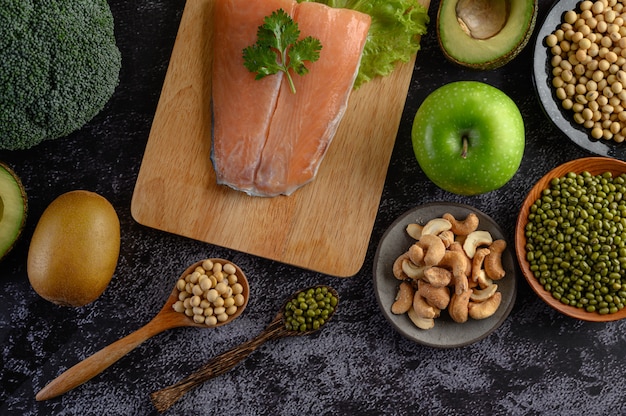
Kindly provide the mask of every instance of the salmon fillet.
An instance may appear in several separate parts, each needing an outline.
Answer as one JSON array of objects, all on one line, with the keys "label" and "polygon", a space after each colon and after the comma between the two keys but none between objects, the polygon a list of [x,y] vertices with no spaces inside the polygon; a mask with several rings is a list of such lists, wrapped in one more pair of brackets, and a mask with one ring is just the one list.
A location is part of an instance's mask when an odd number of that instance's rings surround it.
[{"label": "salmon fillet", "polygon": [[[319,3],[280,1],[265,2],[234,0],[221,0],[217,4],[215,27],[216,39],[213,72],[213,142],[212,159],[218,182],[255,196],[289,195],[314,178],[345,112],[359,66],[361,56],[371,21],[369,15],[346,9],[332,8]],[[286,78],[279,74],[258,80],[243,66],[242,49],[256,42],[256,31],[264,17],[281,7],[298,23],[302,38],[310,35],[321,40],[320,60],[307,64],[310,72],[304,76],[292,75],[297,94],[290,91]],[[224,38],[232,45],[217,45]],[[250,5],[254,5],[255,18],[251,18]]]},{"label": "salmon fillet", "polygon": [[212,131],[213,139],[211,157],[216,174],[218,183],[229,184],[244,192],[252,193],[255,189],[254,179],[259,160],[267,135],[271,118],[274,111],[283,77],[282,73],[255,81],[255,75],[244,67],[243,49],[256,42],[258,27],[263,24],[264,17],[281,8],[291,16],[294,12],[296,3],[291,0],[269,0],[257,1],[220,0],[215,2],[214,35],[214,59],[212,69]]}]

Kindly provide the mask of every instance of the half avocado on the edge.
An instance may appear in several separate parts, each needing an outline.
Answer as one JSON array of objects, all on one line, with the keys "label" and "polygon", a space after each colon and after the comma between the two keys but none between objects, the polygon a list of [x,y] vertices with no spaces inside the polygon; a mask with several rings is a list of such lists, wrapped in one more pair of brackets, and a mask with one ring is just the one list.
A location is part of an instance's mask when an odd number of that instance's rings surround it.
[{"label": "half avocado on the edge", "polygon": [[21,233],[26,220],[28,206],[26,192],[18,176],[4,163],[0,161],[0,261],[11,250]]},{"label": "half avocado on the edge", "polygon": [[479,70],[486,70],[493,69],[503,66],[517,56],[527,44],[531,36],[535,26],[538,10],[538,0],[441,0],[437,18],[437,34],[440,46],[446,58],[457,64]]}]

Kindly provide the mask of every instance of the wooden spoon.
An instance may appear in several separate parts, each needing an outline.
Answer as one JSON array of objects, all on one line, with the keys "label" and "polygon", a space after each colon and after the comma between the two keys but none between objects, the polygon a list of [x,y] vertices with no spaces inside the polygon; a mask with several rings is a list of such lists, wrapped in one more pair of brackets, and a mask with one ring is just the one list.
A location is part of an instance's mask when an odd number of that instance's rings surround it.
[{"label": "wooden spoon", "polygon": [[[323,325],[318,329],[306,331],[290,330],[286,328],[284,320],[285,314],[285,308],[290,299],[294,299],[302,290],[292,295],[284,304],[278,313],[263,331],[259,335],[228,351],[212,359],[198,370],[175,384],[152,393],[151,398],[153,404],[159,412],[164,412],[189,391],[208,380],[223,374],[233,368],[266,341],[292,336],[308,335],[320,329]],[[326,286],[316,286],[312,288],[325,287],[338,299],[338,294],[333,288]],[[328,322],[337,309],[336,306],[324,324]]]},{"label": "wooden spoon", "polygon": [[[179,290],[175,287],[161,310],[154,318],[141,328],[104,348],[70,368],[53,380],[36,394],[36,400],[41,401],[50,399],[60,395],[76,387],[97,375],[116,362],[143,342],[151,337],[171,328],[182,327],[195,327],[212,328],[230,323],[241,314],[247,305],[249,297],[249,287],[246,277],[239,267],[234,264],[239,282],[243,287],[244,302],[233,315],[224,321],[212,326],[197,323],[185,314],[174,310],[173,305],[178,299]],[[181,277],[183,278],[194,271],[197,267],[202,265],[203,260],[188,267]],[[215,263],[232,263],[222,259],[209,259]]]}]

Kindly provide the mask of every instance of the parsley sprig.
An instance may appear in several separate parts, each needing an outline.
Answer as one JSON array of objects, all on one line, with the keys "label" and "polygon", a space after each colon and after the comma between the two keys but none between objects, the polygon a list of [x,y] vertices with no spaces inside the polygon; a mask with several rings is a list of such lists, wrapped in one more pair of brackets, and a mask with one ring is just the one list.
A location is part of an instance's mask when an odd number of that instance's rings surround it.
[{"label": "parsley sprig", "polygon": [[289,70],[299,75],[306,75],[310,71],[305,65],[305,61],[314,62],[319,59],[322,46],[320,40],[310,36],[298,40],[300,33],[298,25],[283,9],[280,9],[265,17],[263,25],[259,26],[257,33],[257,42],[243,50],[244,66],[251,72],[255,72],[257,80],[269,75],[275,74],[281,71],[285,73],[292,93],[296,92],[295,86]]}]

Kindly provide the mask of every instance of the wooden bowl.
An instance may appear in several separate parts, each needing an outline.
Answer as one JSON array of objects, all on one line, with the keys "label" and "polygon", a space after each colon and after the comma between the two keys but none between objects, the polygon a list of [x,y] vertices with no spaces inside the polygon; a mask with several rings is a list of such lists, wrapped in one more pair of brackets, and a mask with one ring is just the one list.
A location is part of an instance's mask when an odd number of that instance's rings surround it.
[{"label": "wooden bowl", "polygon": [[626,307],[616,313],[603,315],[595,312],[588,312],[583,309],[561,303],[558,299],[554,298],[550,292],[546,291],[534,275],[526,258],[526,241],[525,232],[530,208],[536,200],[540,198],[542,191],[548,187],[551,180],[556,177],[564,177],[568,172],[581,173],[586,171],[595,176],[609,171],[615,176],[626,172],[626,162],[606,157],[589,157],[570,161],[555,168],[542,177],[532,188],[523,203],[516,223],[515,238],[515,251],[523,275],[535,293],[545,302],[553,308],[567,316],[586,321],[605,322],[619,320],[626,317]]}]

